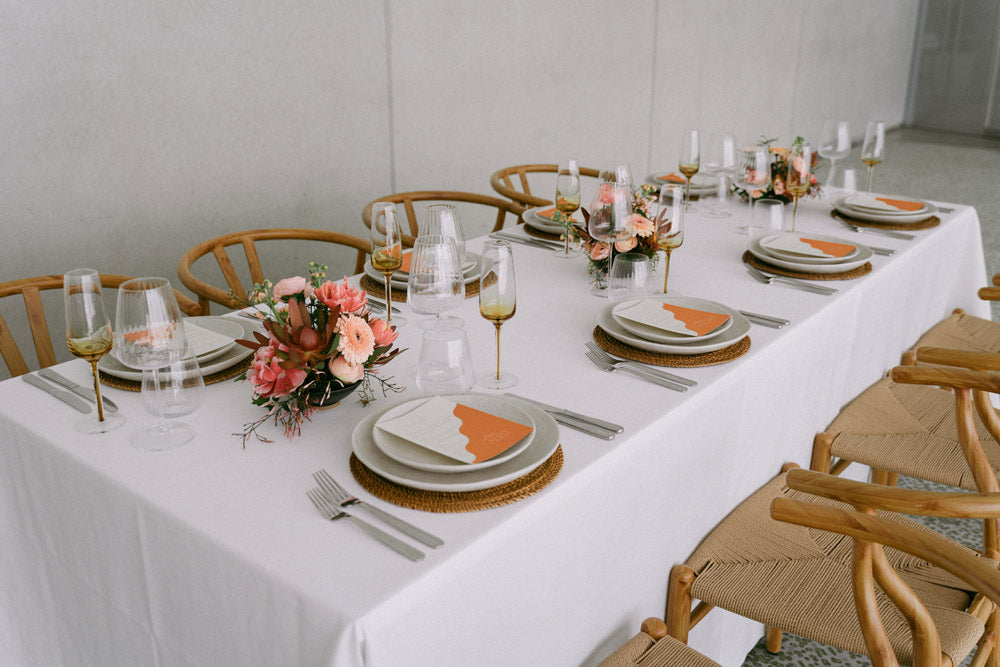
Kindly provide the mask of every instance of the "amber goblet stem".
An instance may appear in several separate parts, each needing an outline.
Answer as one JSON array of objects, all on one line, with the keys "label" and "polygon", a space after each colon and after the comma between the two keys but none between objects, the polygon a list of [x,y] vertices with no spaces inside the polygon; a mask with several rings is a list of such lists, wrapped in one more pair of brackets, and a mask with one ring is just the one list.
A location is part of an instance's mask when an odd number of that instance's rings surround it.
[{"label": "amber goblet stem", "polygon": [[664,274],[663,293],[666,294],[667,292],[667,287],[669,272],[669,267],[670,259],[672,248],[664,249]]}]

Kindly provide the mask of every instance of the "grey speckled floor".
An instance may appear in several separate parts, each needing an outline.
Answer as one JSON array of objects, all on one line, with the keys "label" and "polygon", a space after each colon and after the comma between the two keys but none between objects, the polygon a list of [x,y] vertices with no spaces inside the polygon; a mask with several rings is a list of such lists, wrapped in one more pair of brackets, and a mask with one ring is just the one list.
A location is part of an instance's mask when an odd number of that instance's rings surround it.
[{"label": "grey speckled floor", "polygon": [[[1000,272],[1000,141],[925,131],[906,129],[892,132],[887,139],[887,159],[873,174],[873,191],[972,205],[976,208],[981,222],[988,276]],[[747,656],[744,667],[856,666],[871,665],[867,658],[786,634],[781,654],[773,655],[767,652],[762,641]],[[981,545],[981,523],[964,520],[920,519],[936,530],[970,547]],[[838,170],[856,168],[859,188],[864,188],[864,174],[857,146],[851,156],[838,164]],[[949,488],[901,477],[900,486],[943,490]],[[1000,320],[1000,304],[993,304],[993,320]]]}]

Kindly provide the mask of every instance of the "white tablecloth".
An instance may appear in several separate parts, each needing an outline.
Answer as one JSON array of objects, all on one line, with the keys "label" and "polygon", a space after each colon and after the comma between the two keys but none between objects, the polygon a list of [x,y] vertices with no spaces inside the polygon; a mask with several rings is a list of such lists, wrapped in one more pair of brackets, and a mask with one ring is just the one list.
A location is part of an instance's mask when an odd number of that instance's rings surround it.
[{"label": "white tablecloth", "polygon": [[[684,293],[790,319],[793,324],[781,330],[753,326],[751,352],[730,364],[680,371],[700,384],[683,394],[591,367],[582,353],[603,302],[589,293],[583,260],[557,261],[543,251],[515,245],[519,294],[517,315],[502,328],[503,366],[521,377],[515,392],[626,424],[626,432],[610,443],[563,428],[564,466],[558,478],[540,493],[510,506],[466,514],[434,514],[393,507],[364,493],[348,472],[351,428],[370,411],[349,399],[335,409],[318,413],[293,442],[270,428],[275,444],[249,443],[245,452],[232,434],[259,414],[245,385],[228,382],[208,386],[203,407],[189,419],[199,431],[195,440],[178,450],[146,454],[127,445],[128,433],[150,422],[136,393],[107,389],[129,422],[110,436],[79,435],[72,427],[78,413],[15,378],[0,384],[0,665],[591,665],[635,632],[642,618],[663,613],[667,574],[730,509],[790,461],[808,464],[813,433],[823,429],[844,403],[883,374],[921,333],[956,307],[987,318],[988,310],[974,294],[986,281],[978,219],[973,209],[957,207],[937,229],[919,232],[916,242],[859,234],[850,239],[898,249],[894,257],[875,256],[870,276],[834,284],[841,292],[831,298],[754,282],[739,261],[747,240],[732,231],[733,221],[690,218],[685,244],[672,255],[671,287]],[[352,491],[444,538],[446,545],[414,564],[346,524],[325,522],[304,495],[317,468],[326,468]],[[692,632],[692,645],[727,665],[738,665],[760,634],[760,627],[717,610]],[[487,368],[493,359],[492,326],[478,316],[474,298],[462,308],[477,368]],[[847,237],[820,200],[800,203],[799,228]],[[407,384],[418,354],[420,330],[412,313],[399,343],[410,349],[386,369]],[[58,369],[85,384],[89,367],[77,359]],[[415,396],[415,389],[377,400],[375,410]]]}]

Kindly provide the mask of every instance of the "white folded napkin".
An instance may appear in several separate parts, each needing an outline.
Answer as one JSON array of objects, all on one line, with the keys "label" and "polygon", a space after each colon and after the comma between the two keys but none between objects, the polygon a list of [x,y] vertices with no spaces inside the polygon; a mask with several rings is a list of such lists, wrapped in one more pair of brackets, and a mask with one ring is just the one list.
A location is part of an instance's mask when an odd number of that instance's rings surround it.
[{"label": "white folded napkin", "polygon": [[189,348],[193,352],[196,357],[205,354],[218,350],[233,342],[234,338],[206,329],[186,319],[183,320],[185,333]]}]

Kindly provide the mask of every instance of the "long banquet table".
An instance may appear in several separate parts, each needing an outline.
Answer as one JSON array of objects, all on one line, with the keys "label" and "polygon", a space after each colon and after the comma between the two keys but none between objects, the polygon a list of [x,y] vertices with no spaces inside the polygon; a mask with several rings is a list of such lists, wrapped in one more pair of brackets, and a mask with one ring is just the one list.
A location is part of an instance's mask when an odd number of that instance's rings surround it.
[{"label": "long banquet table", "polygon": [[[954,206],[940,224],[912,241],[858,234],[850,240],[897,249],[893,257],[874,256],[869,276],[831,283],[841,291],[830,297],[754,282],[739,261],[748,239],[732,231],[735,220],[690,218],[685,243],[671,259],[671,289],[792,320],[783,330],[752,326],[750,353],[724,365],[678,370],[699,383],[686,393],[676,393],[622,373],[606,374],[590,365],[583,353],[603,301],[589,293],[583,260],[559,261],[540,250],[514,245],[519,293],[517,315],[502,327],[503,365],[521,378],[516,393],[616,421],[627,429],[611,443],[562,428],[564,463],[559,476],[538,494],[504,507],[463,514],[436,514],[394,507],[363,492],[348,471],[351,429],[366,415],[415,396],[415,388],[363,408],[353,398],[316,415],[293,442],[271,428],[274,444],[249,443],[244,451],[234,433],[259,414],[245,385],[230,382],[208,385],[202,408],[188,419],[197,427],[196,440],[177,450],[150,454],[129,447],[128,433],[150,421],[138,394],[107,388],[129,423],[111,435],[89,436],[74,432],[75,411],[16,379],[0,382],[0,665],[593,665],[634,632],[643,617],[663,614],[668,571],[734,506],[791,460],[808,465],[812,440],[844,403],[882,375],[921,333],[956,307],[989,318],[975,292],[986,280],[978,217],[970,207]],[[324,521],[304,494],[321,467],[359,495],[443,538],[446,544],[416,563],[407,561],[346,523]],[[739,665],[762,631],[759,626],[717,610],[693,631],[690,644],[726,665]],[[493,363],[493,331],[470,298],[461,309],[478,369]],[[399,342],[410,349],[386,367],[397,379],[410,384],[419,349],[418,317],[410,313]],[[804,200],[799,209],[799,229],[847,237],[822,200]],[[89,367],[77,359],[57,369],[85,384]]]}]

